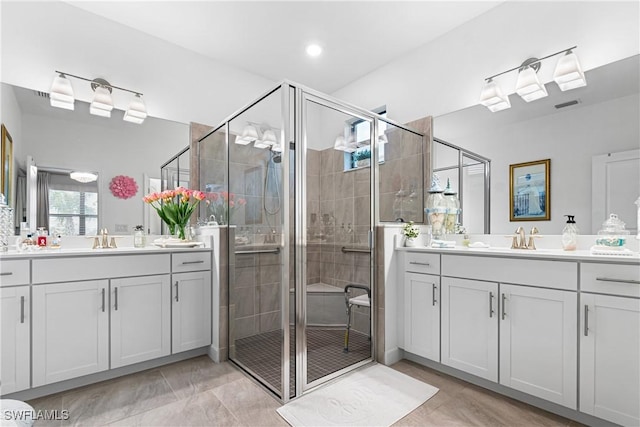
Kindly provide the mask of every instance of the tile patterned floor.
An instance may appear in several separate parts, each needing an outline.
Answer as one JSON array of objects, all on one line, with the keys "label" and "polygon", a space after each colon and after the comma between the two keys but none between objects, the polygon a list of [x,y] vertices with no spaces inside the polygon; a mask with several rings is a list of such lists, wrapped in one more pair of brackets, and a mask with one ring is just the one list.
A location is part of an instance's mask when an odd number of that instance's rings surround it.
[{"label": "tile patterned floor", "polygon": [[[71,418],[65,422],[49,423],[37,421],[34,426],[101,426],[105,425],[122,426],[285,426],[289,425],[275,412],[280,403],[230,363],[214,364],[206,356],[193,359],[49,396],[28,402],[37,410],[69,410]],[[401,361],[391,367],[441,389],[436,395],[398,422],[395,426],[566,426],[575,427],[579,424],[475,386],[408,361]]]},{"label": "tile patterned floor", "polygon": [[[307,333],[308,359],[308,377],[311,382],[370,357],[370,342],[367,336],[356,331],[351,330],[349,341],[349,352],[344,353],[344,329],[320,329],[308,328]],[[235,360],[252,370],[278,391],[281,387],[281,371],[280,366],[282,342],[282,332],[278,330],[241,339],[236,341],[236,349]],[[294,348],[295,336],[292,332],[290,344],[290,360],[294,362]],[[294,389],[293,377],[296,363],[291,363],[290,378],[292,378],[290,389]]]}]

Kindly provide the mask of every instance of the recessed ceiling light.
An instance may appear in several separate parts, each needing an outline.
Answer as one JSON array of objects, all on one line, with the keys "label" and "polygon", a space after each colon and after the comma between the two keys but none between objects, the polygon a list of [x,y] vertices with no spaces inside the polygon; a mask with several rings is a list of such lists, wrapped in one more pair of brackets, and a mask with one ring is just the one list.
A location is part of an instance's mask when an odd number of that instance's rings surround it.
[{"label": "recessed ceiling light", "polygon": [[311,44],[306,47],[306,51],[308,55],[312,57],[316,57],[320,55],[322,53],[322,49],[319,45],[315,44]]}]

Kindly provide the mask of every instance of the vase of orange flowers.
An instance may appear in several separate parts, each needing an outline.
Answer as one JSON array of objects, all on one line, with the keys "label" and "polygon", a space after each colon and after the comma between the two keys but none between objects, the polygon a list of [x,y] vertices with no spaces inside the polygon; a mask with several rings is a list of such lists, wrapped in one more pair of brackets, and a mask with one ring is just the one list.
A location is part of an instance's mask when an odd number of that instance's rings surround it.
[{"label": "vase of orange flowers", "polygon": [[186,236],[185,229],[189,221],[191,215],[200,201],[205,200],[205,194],[200,191],[187,189],[183,187],[178,187],[173,190],[168,190],[158,193],[151,193],[143,197],[143,201],[154,208],[163,222],[168,226],[171,235],[174,235],[181,240],[185,240]]}]

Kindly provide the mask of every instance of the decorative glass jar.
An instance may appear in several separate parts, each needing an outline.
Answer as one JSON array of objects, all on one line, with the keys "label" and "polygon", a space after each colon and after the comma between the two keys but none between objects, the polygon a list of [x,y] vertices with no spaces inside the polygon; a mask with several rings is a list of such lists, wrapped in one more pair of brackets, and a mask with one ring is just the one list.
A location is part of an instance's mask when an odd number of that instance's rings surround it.
[{"label": "decorative glass jar", "polygon": [[441,239],[445,230],[445,222],[447,211],[447,203],[437,177],[434,173],[432,180],[432,183],[426,203],[425,213],[427,214],[428,223],[432,228],[432,237],[435,239]]},{"label": "decorative glass jar", "polygon": [[8,251],[9,241],[14,235],[14,220],[13,209],[6,204],[4,195],[0,193],[0,252],[4,252]]},{"label": "decorative glass jar", "polygon": [[146,245],[146,236],[144,231],[144,227],[142,225],[138,225],[134,227],[133,238],[133,243],[135,248],[144,248]]},{"label": "decorative glass jar", "polygon": [[460,202],[457,196],[457,193],[452,190],[450,185],[450,181],[451,180],[447,179],[447,186],[444,191],[444,196],[446,203],[447,210],[445,222],[445,233],[451,234],[455,233],[456,224],[458,223],[458,218],[460,211]]}]

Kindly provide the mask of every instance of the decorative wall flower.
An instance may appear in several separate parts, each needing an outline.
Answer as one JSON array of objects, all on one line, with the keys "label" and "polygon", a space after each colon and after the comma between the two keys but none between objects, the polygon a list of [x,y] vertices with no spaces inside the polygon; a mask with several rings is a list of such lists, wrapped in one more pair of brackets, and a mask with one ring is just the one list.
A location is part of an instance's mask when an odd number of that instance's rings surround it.
[{"label": "decorative wall flower", "polygon": [[138,190],[138,186],[134,178],[127,176],[122,175],[118,175],[113,178],[109,184],[109,188],[111,192],[115,197],[123,199],[127,199],[132,197],[136,194]]}]

